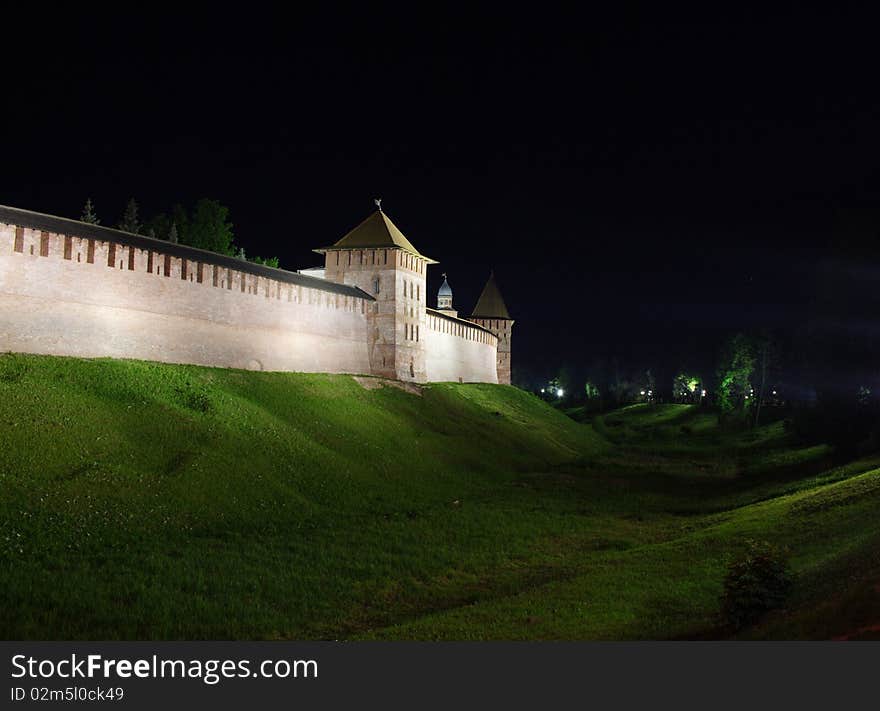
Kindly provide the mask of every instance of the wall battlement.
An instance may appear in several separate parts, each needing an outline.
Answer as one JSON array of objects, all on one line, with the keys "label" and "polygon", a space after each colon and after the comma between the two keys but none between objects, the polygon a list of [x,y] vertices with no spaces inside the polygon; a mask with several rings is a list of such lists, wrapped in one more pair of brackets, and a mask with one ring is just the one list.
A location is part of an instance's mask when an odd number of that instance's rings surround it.
[{"label": "wall battlement", "polygon": [[0,350],[70,356],[128,358],[263,370],[367,374],[421,382],[442,380],[496,382],[497,337],[481,326],[425,308],[425,265],[431,260],[396,249],[375,249],[327,253],[328,280],[262,266],[168,242],[82,223],[0,206]]}]

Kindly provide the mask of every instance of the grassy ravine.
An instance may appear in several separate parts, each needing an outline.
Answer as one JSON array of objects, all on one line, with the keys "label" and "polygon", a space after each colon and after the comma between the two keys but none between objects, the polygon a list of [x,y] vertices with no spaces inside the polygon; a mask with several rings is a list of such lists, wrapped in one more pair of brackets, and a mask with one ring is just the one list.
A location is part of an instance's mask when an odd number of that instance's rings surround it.
[{"label": "grassy ravine", "polygon": [[219,638],[620,639],[713,637],[729,634],[718,626],[718,600],[726,563],[754,537],[789,547],[797,580],[790,606],[740,637],[871,637],[880,620],[880,458],[831,467],[828,447],[792,445],[779,424],[740,434],[721,433],[711,416],[685,407],[629,408],[582,425],[514,387],[432,384],[419,397],[392,386],[367,390],[350,377],[246,372],[134,362],[3,355],[0,359],[0,634],[5,639]]}]

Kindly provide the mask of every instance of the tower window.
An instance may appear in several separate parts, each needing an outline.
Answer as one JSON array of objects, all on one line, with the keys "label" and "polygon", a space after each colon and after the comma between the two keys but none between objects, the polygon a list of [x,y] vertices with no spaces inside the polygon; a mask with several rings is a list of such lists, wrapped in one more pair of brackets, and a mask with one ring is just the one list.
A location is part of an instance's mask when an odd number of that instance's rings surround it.
[{"label": "tower window", "polygon": [[380,279],[381,278],[377,277],[374,279],[373,286],[373,290],[374,294],[379,294],[380,292]]},{"label": "tower window", "polygon": [[24,227],[15,227],[14,244],[14,251],[16,252],[23,253],[24,235]]}]

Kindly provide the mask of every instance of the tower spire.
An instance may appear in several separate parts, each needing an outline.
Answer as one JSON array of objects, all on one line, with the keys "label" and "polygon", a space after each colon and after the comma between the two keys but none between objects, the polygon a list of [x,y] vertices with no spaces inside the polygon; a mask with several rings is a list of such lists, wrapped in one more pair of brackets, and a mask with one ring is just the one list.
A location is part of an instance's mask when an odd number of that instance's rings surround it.
[{"label": "tower spire", "polygon": [[381,205],[382,199],[380,198],[374,198],[374,203],[379,211],[381,212],[382,210]]}]

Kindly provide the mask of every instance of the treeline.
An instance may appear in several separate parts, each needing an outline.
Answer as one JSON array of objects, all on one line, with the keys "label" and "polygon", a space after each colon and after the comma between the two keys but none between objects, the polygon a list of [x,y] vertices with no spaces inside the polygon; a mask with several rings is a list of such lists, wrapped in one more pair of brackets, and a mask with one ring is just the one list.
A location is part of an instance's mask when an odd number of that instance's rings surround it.
[{"label": "treeline", "polygon": [[618,358],[598,359],[585,368],[564,367],[539,390],[546,398],[567,398],[574,402],[586,402],[601,410],[642,402],[648,403],[667,402],[698,404],[713,403],[725,417],[760,417],[760,409],[768,403],[777,404],[781,401],[784,377],[780,346],[772,335],[736,333],[728,338],[721,349],[714,370],[686,367],[671,370],[663,364],[624,366]]},{"label": "treeline", "polygon": [[802,440],[832,443],[838,453],[850,456],[855,452],[880,451],[880,404],[876,371],[852,369],[847,373],[828,351],[833,346],[839,348],[839,340],[823,339],[810,332],[808,343],[786,341],[776,334],[765,332],[754,333],[736,332],[727,337],[719,349],[714,367],[672,369],[661,363],[623,366],[617,358],[598,358],[585,367],[560,367],[552,378],[518,384],[557,406],[582,409],[585,414],[603,412],[631,404],[686,403],[704,407],[716,414],[723,425],[730,428],[754,427],[772,420],[782,419],[793,435]]},{"label": "treeline", "polygon": [[[244,248],[235,244],[232,224],[229,220],[229,209],[217,201],[203,197],[190,210],[177,203],[168,212],[160,213],[142,221],[137,202],[133,199],[129,200],[116,227],[120,230],[197,248],[276,268],[280,265],[277,257],[266,258],[246,255]],[[92,200],[87,199],[80,218],[83,223],[101,225]]]}]

